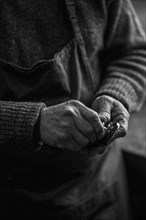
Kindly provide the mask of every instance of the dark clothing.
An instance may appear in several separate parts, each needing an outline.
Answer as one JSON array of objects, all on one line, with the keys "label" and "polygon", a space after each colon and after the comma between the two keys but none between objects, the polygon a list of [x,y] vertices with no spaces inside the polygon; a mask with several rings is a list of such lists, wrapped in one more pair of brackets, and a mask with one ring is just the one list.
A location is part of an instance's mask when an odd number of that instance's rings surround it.
[{"label": "dark clothing", "polygon": [[[75,219],[94,219],[93,214],[97,212],[107,205],[109,209],[112,205],[112,211],[107,212],[107,216],[103,219],[117,219],[117,215],[116,198],[119,198],[117,187],[118,181],[118,162],[115,158],[114,165],[109,166],[109,158],[112,159],[113,151],[109,154],[107,151],[104,155],[91,158],[83,156],[78,153],[74,153],[67,150],[62,150],[44,145],[39,149],[35,146],[33,136],[33,129],[39,115],[40,110],[45,104],[49,106],[73,99],[79,100],[89,107],[97,95],[105,94],[117,97],[130,110],[136,110],[137,97],[141,94],[142,84],[141,82],[141,88],[135,86],[130,77],[132,69],[127,69],[127,66],[131,64],[134,55],[130,55],[130,51],[134,54],[137,48],[132,46],[133,41],[126,52],[122,49],[117,61],[112,55],[112,65],[105,70],[107,76],[104,76],[103,84],[98,91],[101,75],[98,61],[99,57],[99,52],[103,46],[102,42],[98,49],[91,47],[93,51],[87,49],[87,54],[80,28],[76,19],[72,19],[72,24],[75,36],[66,46],[51,59],[47,60],[42,60],[27,69],[23,66],[19,66],[21,62],[17,60],[15,64],[9,63],[5,60],[1,60],[0,68],[1,86],[1,123],[1,160],[2,166],[1,197],[6,205],[11,202],[9,213],[13,214],[17,216],[16,212],[20,214],[19,219],[26,218],[29,212],[32,219]],[[105,0],[100,3],[87,3],[93,10],[94,6],[101,12],[98,16],[102,19],[105,4]],[[103,54],[107,52],[105,60],[106,64],[109,62],[109,47],[113,36],[110,35],[106,43],[106,48]],[[135,41],[144,42],[142,36],[135,25],[132,30],[137,33],[137,37]],[[143,62],[143,55],[137,55],[141,57],[141,61],[136,69],[144,71]],[[24,117],[25,113],[34,112],[34,119],[31,113],[30,123],[27,123],[29,119]],[[100,39],[96,39],[99,44],[103,38],[103,29],[102,29]],[[113,2],[111,4],[108,2],[106,6],[110,12]],[[20,115],[23,120],[17,121],[16,112]],[[10,132],[11,126],[15,125],[15,133]],[[143,73],[140,76],[133,71],[133,76],[141,78]],[[127,37],[127,43],[130,43],[131,32]],[[138,51],[140,50],[139,54],[143,54],[143,49],[140,45]],[[123,66],[123,56],[126,54],[125,63]],[[118,45],[114,44],[113,51],[117,53],[115,47]],[[122,70],[126,70],[129,75],[125,75]],[[131,61],[127,61],[128,57],[132,56]],[[125,6],[123,2],[123,11],[129,3]],[[143,99],[140,99],[139,106],[141,105]],[[7,141],[5,136],[10,133]],[[101,219],[100,214],[96,218]],[[116,20],[120,19],[119,14]],[[135,68],[134,63],[131,68]],[[8,121],[4,121],[7,116]],[[30,7],[29,10],[36,7]],[[9,119],[12,114],[12,120]],[[115,206],[116,212],[113,211]],[[82,0],[79,4],[83,4]],[[115,9],[119,6],[115,5]],[[132,11],[129,5],[129,10]],[[23,112],[19,113],[20,109]],[[32,133],[28,134],[29,130]],[[123,42],[119,45],[122,46]],[[102,28],[105,28],[103,24]]]},{"label": "dark clothing", "polygon": [[[62,59],[61,64],[58,64],[60,55],[54,56],[58,52],[64,57],[61,50],[66,44],[74,38],[63,0],[58,0],[50,1],[46,0],[42,1],[24,0],[18,1],[2,0],[0,10],[1,17],[0,22],[0,58],[6,61],[21,67],[30,68],[23,74],[17,75],[18,81],[21,80],[18,87],[17,79],[10,82],[14,85],[12,86],[8,84],[12,76],[3,75],[3,63],[0,67],[0,82],[3,82],[0,88],[0,145],[6,146],[12,143],[19,148],[21,143],[22,148],[27,148],[30,152],[34,147],[33,131],[39,116],[39,112],[43,104],[39,102],[42,101],[52,105],[57,103],[56,97],[52,98],[52,94],[48,93],[49,89],[43,93],[42,90],[36,93],[36,97],[34,97],[36,84],[39,81],[42,74],[37,72],[37,78],[30,72],[37,61],[38,62],[52,58],[52,64],[54,61],[57,68],[55,71],[62,74],[67,94],[72,98],[71,90],[74,79],[69,79],[70,73],[67,72],[66,60]],[[146,46],[144,35],[139,24],[132,6],[128,0],[80,0],[75,1],[79,23],[84,40],[89,61],[92,72],[90,78],[91,78],[94,94],[88,94],[82,90],[82,101],[87,97],[92,96],[90,101],[100,95],[110,95],[118,100],[131,112],[138,110],[141,106],[144,100],[145,80],[145,58],[146,54],[145,50]],[[35,89],[29,98],[22,94],[26,87]],[[6,89],[5,87],[5,96],[2,91],[5,84],[10,86]],[[14,111],[17,115],[17,122],[15,118]],[[49,83],[47,78],[44,83]],[[13,75],[16,76],[16,74],[13,69]],[[70,56],[66,59],[70,60]],[[82,78],[80,82],[82,86]]]},{"label": "dark clothing", "polygon": [[[13,178],[7,178],[7,182],[4,182],[4,186],[1,184],[0,198],[2,206],[0,216],[4,217],[6,216],[8,220],[12,218],[12,216],[16,219],[26,220],[30,218],[34,220],[76,220],[129,220],[128,211],[128,207],[123,207],[126,206],[125,186],[123,169],[122,158],[117,146],[115,144],[110,152],[106,153],[106,155],[98,156],[93,159],[102,161],[97,165],[97,161],[90,166],[90,169],[86,170],[86,174],[80,167],[75,173],[75,168],[70,169],[70,172],[65,174],[61,170],[64,164],[53,160],[52,163],[56,163],[56,170],[54,170],[54,166],[50,163],[42,163],[28,171],[26,169],[22,171],[17,169]],[[57,194],[55,195],[53,190],[59,182],[61,188],[56,190]],[[50,172],[54,174],[54,180],[50,176]],[[70,180],[67,185],[66,179]],[[21,162],[17,160],[20,166]],[[86,158],[87,162],[90,159]],[[76,176],[78,171],[78,177]]]}]

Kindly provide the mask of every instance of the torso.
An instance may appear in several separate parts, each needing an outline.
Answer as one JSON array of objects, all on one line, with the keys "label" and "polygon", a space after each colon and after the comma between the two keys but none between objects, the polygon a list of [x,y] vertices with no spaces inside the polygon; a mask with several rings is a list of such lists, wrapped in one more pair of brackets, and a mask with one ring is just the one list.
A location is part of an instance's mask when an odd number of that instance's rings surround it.
[{"label": "torso", "polygon": [[[64,0],[46,0],[42,1],[26,0],[17,0],[13,1],[9,0],[2,0],[0,10],[1,17],[0,22],[0,28],[1,32],[0,37],[0,58],[5,60],[16,64],[22,67],[30,67],[36,62],[40,60],[46,60],[50,59],[66,45],[73,37],[72,28],[68,16]],[[101,49],[103,43],[102,41],[104,16],[105,16],[104,8],[101,4],[93,0],[90,2],[87,0],[81,0],[76,2],[77,12],[79,19],[79,23],[86,43],[87,51],[91,56],[97,51]],[[100,12],[101,13],[97,12],[99,7]]]},{"label": "torso", "polygon": [[1,58],[9,62],[12,62],[20,66],[25,67],[30,67],[36,62],[40,60],[47,60],[53,57],[54,54],[61,50],[64,45],[72,38],[72,33],[70,23],[68,19],[64,1],[55,0],[51,1],[45,0],[46,1],[20,0],[11,1],[7,0],[1,0],[1,16],[2,18],[0,22],[1,35],[0,36],[0,58]]}]

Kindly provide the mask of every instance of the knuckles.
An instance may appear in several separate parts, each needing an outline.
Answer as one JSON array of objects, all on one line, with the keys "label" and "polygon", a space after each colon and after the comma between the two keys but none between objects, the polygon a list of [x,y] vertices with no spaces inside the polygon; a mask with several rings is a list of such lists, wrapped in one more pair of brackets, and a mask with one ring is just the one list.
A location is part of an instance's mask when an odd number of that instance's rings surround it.
[{"label": "knuckles", "polygon": [[74,116],[75,112],[73,107],[71,106],[67,106],[64,113],[66,116],[70,116],[70,117]]},{"label": "knuckles", "polygon": [[72,103],[72,101],[68,101],[66,106],[65,109],[65,115],[67,116],[74,117],[77,113],[79,111],[74,104],[74,100]]},{"label": "knuckles", "polygon": [[63,143],[69,140],[70,138],[70,136],[68,132],[64,132],[60,134],[59,134],[58,138],[57,138],[59,143]]},{"label": "knuckles", "polygon": [[71,100],[67,102],[69,104],[77,107],[77,106],[81,105],[80,101],[76,100]]},{"label": "knuckles", "polygon": [[68,131],[65,132],[69,131],[67,129],[70,129],[71,127],[71,125],[69,120],[61,120],[60,123],[63,129],[64,129]]}]

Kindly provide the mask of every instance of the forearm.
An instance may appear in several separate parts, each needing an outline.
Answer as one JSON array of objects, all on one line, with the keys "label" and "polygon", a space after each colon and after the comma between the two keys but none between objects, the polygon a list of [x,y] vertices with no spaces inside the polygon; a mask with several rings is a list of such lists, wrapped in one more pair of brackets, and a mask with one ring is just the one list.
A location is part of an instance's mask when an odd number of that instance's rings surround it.
[{"label": "forearm", "polygon": [[[129,112],[132,112],[140,109],[144,101],[145,95],[144,93],[146,84],[146,42],[143,31],[139,23],[136,15],[128,0],[119,0],[117,1],[111,1],[113,2],[110,7],[109,12],[109,23],[105,35],[105,47],[103,51],[101,56],[102,64],[103,68],[102,69],[103,78],[102,83],[96,95],[96,96],[105,95],[109,95],[113,97],[122,102]],[[115,12],[113,17],[113,11]],[[120,2],[122,4],[119,6]]]},{"label": "forearm", "polygon": [[14,152],[21,151],[26,151],[31,152],[36,150],[37,146],[35,145],[34,134],[34,129],[38,119],[41,110],[45,105],[42,103],[21,102],[0,101],[0,149],[3,150],[16,151]]}]

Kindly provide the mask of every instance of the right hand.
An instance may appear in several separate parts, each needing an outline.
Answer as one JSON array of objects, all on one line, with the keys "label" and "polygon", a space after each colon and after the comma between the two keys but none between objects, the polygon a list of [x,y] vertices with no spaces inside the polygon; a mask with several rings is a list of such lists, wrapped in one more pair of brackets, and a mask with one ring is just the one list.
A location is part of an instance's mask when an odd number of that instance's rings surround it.
[{"label": "right hand", "polygon": [[70,101],[50,107],[46,107],[41,110],[40,133],[41,141],[46,144],[51,146],[55,146],[59,148],[66,148],[72,151],[79,151],[90,143],[93,143],[98,140],[102,139],[105,134],[105,131],[97,112],[87,107],[80,102],[75,100]]}]

